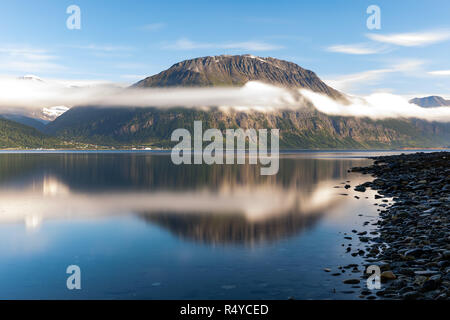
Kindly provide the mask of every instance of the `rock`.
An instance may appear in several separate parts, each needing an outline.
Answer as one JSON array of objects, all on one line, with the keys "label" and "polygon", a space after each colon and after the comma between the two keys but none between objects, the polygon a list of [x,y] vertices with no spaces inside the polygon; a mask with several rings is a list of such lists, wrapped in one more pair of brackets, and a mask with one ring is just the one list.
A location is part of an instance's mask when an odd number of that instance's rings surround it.
[{"label": "rock", "polygon": [[407,284],[407,282],[406,281],[401,279],[396,279],[398,280],[393,281],[390,286],[392,288],[398,290],[404,288]]},{"label": "rock", "polygon": [[414,291],[414,288],[410,286],[406,286],[399,290],[399,294],[402,295],[403,295],[408,292],[413,291]]},{"label": "rock", "polygon": [[427,210],[422,213],[429,214],[434,213],[436,210],[437,209],[433,207],[433,208]]},{"label": "rock", "polygon": [[[362,221],[363,225],[374,225],[376,230],[367,230],[371,235],[370,239],[362,234],[357,234],[361,243],[367,243],[364,248],[366,261],[371,264],[380,265],[381,261],[388,263],[391,267],[381,269],[383,282],[389,281],[389,285],[384,287],[377,296],[395,299],[447,299],[450,295],[450,215],[450,152],[424,152],[387,156],[373,157],[373,165],[353,170],[365,174],[369,174],[375,178],[372,182],[367,182],[354,187],[355,191],[365,191],[369,187],[377,191],[376,198],[382,203],[376,203],[379,216],[378,220]],[[362,297],[369,296],[375,298],[374,295],[361,294]],[[358,250],[348,250],[358,254]]]},{"label": "rock", "polygon": [[428,279],[431,280],[432,280],[439,284],[440,283],[441,283],[442,278],[440,274],[437,274],[432,276]]},{"label": "rock", "polygon": [[439,285],[439,283],[437,281],[433,280],[430,279],[430,280],[425,281],[423,285],[422,286],[421,290],[424,292],[430,291],[436,289]]},{"label": "rock", "polygon": [[427,276],[434,275],[440,273],[437,271],[429,270],[425,270],[423,271],[414,271],[415,276],[416,275]]},{"label": "rock", "polygon": [[382,272],[380,276],[382,278],[380,279],[389,280],[395,280],[397,278],[393,272],[391,271],[386,271]]},{"label": "rock", "polygon": [[444,254],[442,254],[444,259],[450,260],[450,250],[447,250],[442,253]]},{"label": "rock", "polygon": [[413,300],[417,299],[420,295],[419,292],[415,291],[410,291],[404,294],[403,295],[403,299],[408,300]]},{"label": "rock", "polygon": [[418,248],[414,248],[416,249],[409,250],[405,252],[405,256],[407,256],[420,257],[423,252],[422,249]]},{"label": "rock", "polygon": [[358,284],[360,283],[360,279],[353,278],[351,279],[347,279],[343,280],[343,283],[346,284]]}]

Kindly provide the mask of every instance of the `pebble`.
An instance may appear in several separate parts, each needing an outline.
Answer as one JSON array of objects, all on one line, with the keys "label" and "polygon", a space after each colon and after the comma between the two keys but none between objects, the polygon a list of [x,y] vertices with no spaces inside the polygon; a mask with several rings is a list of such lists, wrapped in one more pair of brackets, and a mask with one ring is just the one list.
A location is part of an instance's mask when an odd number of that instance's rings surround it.
[{"label": "pebble", "polygon": [[[352,168],[351,171],[374,176],[374,180],[355,186],[354,191],[365,192],[368,187],[377,192],[375,199],[383,199],[379,207],[379,218],[374,223],[366,221],[364,225],[370,224],[376,226],[376,232],[370,231],[371,238],[363,236],[368,233],[358,233],[359,240],[367,245],[364,256],[368,264],[382,265],[378,262],[388,263],[389,268],[382,268],[382,280],[389,281],[387,288],[376,295],[384,299],[449,299],[450,287],[450,211],[450,152],[415,153],[390,156],[373,157],[373,166]],[[362,290],[361,295],[371,299],[376,298]]]},{"label": "pebble", "polygon": [[346,284],[358,284],[360,283],[360,279],[354,278],[350,279],[347,279],[343,280],[343,283]]}]

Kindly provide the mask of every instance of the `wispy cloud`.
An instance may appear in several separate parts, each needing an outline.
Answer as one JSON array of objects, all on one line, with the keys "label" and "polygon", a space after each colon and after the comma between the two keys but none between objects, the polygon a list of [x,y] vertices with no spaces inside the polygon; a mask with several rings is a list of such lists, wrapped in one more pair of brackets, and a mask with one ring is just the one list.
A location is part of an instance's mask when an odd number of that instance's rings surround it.
[{"label": "wispy cloud", "polygon": [[346,91],[350,91],[361,86],[366,86],[370,84],[374,84],[378,83],[385,78],[386,75],[394,73],[410,73],[419,70],[421,66],[426,62],[422,60],[412,59],[409,60],[403,60],[402,62],[393,64],[386,68],[377,69],[364,71],[362,72],[343,75],[336,77],[330,77],[329,79],[325,79],[325,82],[329,85],[339,90]]},{"label": "wispy cloud", "polygon": [[450,70],[434,70],[436,71],[432,71],[428,72],[428,74],[438,76],[450,76]]},{"label": "wispy cloud", "polygon": [[154,31],[158,31],[166,27],[167,25],[164,23],[159,22],[157,23],[151,23],[143,26],[139,29],[146,31],[150,31],[152,32]]},{"label": "wispy cloud", "polygon": [[396,117],[413,117],[444,122],[450,122],[450,107],[432,108],[423,108],[408,103],[406,99],[392,94],[379,93],[364,97],[349,97],[350,104],[343,105],[336,101],[326,96],[306,90],[299,90],[300,95],[290,90],[258,82],[248,82],[243,87],[213,88],[149,88],[145,89],[121,88],[116,85],[100,84],[96,86],[91,85],[82,87],[67,86],[51,81],[26,81],[19,79],[0,79],[0,87],[6,91],[0,95],[0,107],[33,109],[51,106],[93,105],[111,107],[146,107],[150,106],[164,108],[176,107],[181,105],[187,108],[191,108],[212,106],[227,110],[231,108],[242,111],[248,111],[255,110],[263,112],[269,112],[288,109],[295,110],[305,107],[303,96],[311,101],[319,111],[329,114],[348,116],[370,117],[375,119]]},{"label": "wispy cloud", "polygon": [[67,69],[62,65],[58,64],[56,61],[58,57],[43,49],[26,46],[5,46],[0,48],[0,70],[4,72],[38,73],[45,72],[55,72]]},{"label": "wispy cloud", "polygon": [[387,93],[376,93],[363,97],[348,97],[350,104],[342,104],[326,96],[307,90],[300,90],[301,94],[313,103],[314,106],[320,111],[327,114],[345,116],[368,117],[375,119],[394,118],[419,118],[432,121],[446,122],[450,122],[450,107],[423,108],[410,103],[404,98],[400,96]]},{"label": "wispy cloud", "polygon": [[378,82],[378,80],[382,79],[386,73],[392,72],[392,69],[377,69],[375,70],[369,70],[361,72],[343,75],[333,78],[323,80],[330,86],[339,90],[346,91],[353,89],[357,86],[362,84],[366,85]]},{"label": "wispy cloud", "polygon": [[388,51],[388,48],[385,46],[376,46],[372,44],[364,43],[359,44],[337,45],[329,46],[327,49],[328,51],[348,54],[359,55],[366,55],[373,54],[384,53]]},{"label": "wispy cloud", "polygon": [[175,43],[164,45],[164,49],[181,50],[211,49],[231,49],[253,51],[262,51],[277,50],[283,48],[282,46],[271,44],[266,42],[254,41],[235,42],[221,43],[199,42],[195,42],[190,40],[186,38],[178,39]]},{"label": "wispy cloud", "polygon": [[370,39],[374,41],[401,46],[409,47],[420,46],[424,46],[436,43],[445,41],[450,39],[450,30],[437,30],[435,31],[422,32],[410,33],[403,33],[389,34],[385,35],[372,33],[365,35]]}]

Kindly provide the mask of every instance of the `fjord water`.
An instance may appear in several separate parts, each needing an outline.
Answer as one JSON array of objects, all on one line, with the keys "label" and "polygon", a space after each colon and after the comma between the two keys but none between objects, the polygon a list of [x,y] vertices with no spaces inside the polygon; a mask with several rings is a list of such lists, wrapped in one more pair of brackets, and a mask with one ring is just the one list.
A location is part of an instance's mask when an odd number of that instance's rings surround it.
[{"label": "fjord water", "polygon": [[[75,299],[86,298],[109,299],[285,299],[327,299],[358,298],[358,289],[342,284],[342,280],[353,275],[331,276],[324,268],[340,272],[336,267],[360,262],[359,258],[346,254],[343,245],[353,242],[342,238],[353,229],[363,230],[363,222],[376,220],[377,211],[371,191],[362,194],[343,188],[346,180],[353,186],[371,178],[347,171],[350,167],[369,165],[368,152],[351,152],[331,153],[317,152],[280,154],[280,171],[274,176],[261,176],[258,165],[173,165],[169,154],[153,152],[41,152],[37,153],[0,153],[0,299]],[[66,285],[66,267],[77,264],[81,269],[81,290],[67,290]],[[354,248],[363,245],[353,241]],[[353,198],[357,193],[362,199]]]}]

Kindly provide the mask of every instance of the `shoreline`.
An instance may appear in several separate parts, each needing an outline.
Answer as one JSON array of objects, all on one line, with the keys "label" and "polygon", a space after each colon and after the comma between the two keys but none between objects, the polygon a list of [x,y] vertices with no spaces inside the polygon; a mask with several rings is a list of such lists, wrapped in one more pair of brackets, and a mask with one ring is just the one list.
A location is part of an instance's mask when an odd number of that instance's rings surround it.
[{"label": "shoreline", "polygon": [[[366,266],[377,265],[381,268],[381,289],[376,291],[362,290],[360,298],[367,298],[374,294],[380,298],[389,299],[431,299],[450,300],[450,152],[441,152],[404,154],[399,155],[371,157],[374,161],[372,166],[351,168],[351,172],[359,172],[363,174],[371,174],[375,179],[355,187],[354,190],[363,194],[368,187],[379,193],[374,197],[386,203],[380,207],[377,227],[378,235],[369,238],[369,248],[365,253]],[[389,199],[393,199],[392,204],[388,204]]]},{"label": "shoreline", "polygon": [[[171,152],[173,148],[152,148],[146,149],[124,148],[50,148],[38,148],[34,149],[12,148],[0,148],[0,152],[71,152],[75,151],[78,152],[105,152],[103,151],[112,152],[139,152],[166,151]],[[298,152],[312,153],[316,152],[318,153],[331,152],[329,153],[338,152],[378,152],[382,153],[395,152],[409,152],[407,153],[416,152],[429,152],[450,151],[450,148],[446,148],[424,148],[416,149],[417,148],[406,149],[333,149],[279,149],[279,153],[300,153]],[[226,149],[226,151],[236,151],[235,149]],[[239,150],[238,151],[244,151],[248,153],[248,150]],[[375,158],[374,156],[369,158]]]}]

